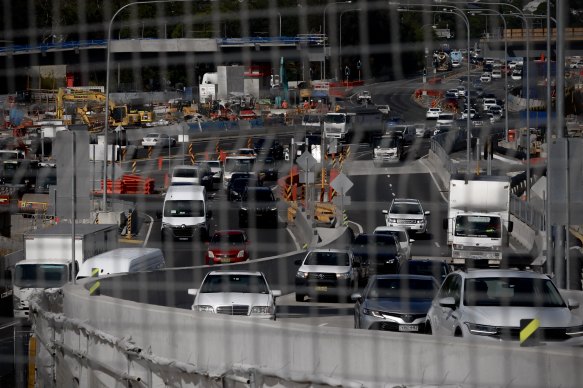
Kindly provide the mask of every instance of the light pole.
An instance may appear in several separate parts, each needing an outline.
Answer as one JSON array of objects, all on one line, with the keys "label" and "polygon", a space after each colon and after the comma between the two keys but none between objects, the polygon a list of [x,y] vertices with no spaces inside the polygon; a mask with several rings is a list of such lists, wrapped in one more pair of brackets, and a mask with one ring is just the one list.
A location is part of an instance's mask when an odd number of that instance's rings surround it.
[{"label": "light pole", "polygon": [[340,12],[339,23],[339,65],[342,70],[342,62],[343,64],[342,57],[342,18],[343,14],[349,12],[360,11],[361,9],[359,8],[355,8],[357,9],[351,9]]},{"label": "light pole", "polygon": [[111,18],[108,27],[106,53],[106,73],[105,96],[105,115],[104,138],[104,155],[103,178],[103,201],[102,208],[105,212],[107,209],[107,174],[108,152],[108,143],[109,121],[110,116],[109,107],[110,62],[111,42],[111,35],[113,23],[117,15],[127,8],[134,5],[159,3],[182,2],[191,2],[195,0],[146,0],[144,1],[137,1],[129,3],[123,6],[116,11]]},{"label": "light pole", "polygon": [[325,71],[326,65],[326,16],[327,8],[332,5],[347,4],[351,4],[353,0],[348,0],[346,1],[329,3],[324,7],[323,16],[323,28],[322,32],[324,37],[323,46],[323,55],[324,53],[322,68],[323,79],[326,79],[326,69]]},{"label": "light pole", "polygon": [[283,36],[282,35],[282,16],[280,12],[276,12],[279,18],[279,37]]}]

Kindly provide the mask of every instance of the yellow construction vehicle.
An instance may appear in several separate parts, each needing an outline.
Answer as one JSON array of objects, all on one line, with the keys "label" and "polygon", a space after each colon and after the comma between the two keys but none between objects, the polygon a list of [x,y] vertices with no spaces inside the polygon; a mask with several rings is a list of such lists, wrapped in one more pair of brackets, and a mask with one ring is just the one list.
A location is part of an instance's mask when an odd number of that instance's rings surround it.
[{"label": "yellow construction vehicle", "polygon": [[[105,108],[105,94],[99,91],[70,88],[59,88],[56,101],[56,117],[59,119],[65,119],[65,103],[72,103],[76,106],[74,112],[80,115],[82,120],[89,126],[90,131],[99,131],[103,129],[103,125],[95,125],[100,121],[89,118],[88,111],[99,111],[103,112]],[[130,121],[130,116],[126,105],[117,105],[111,100],[109,100],[109,121],[110,127],[114,128],[120,126],[136,125],[133,121],[138,121],[137,125],[139,125],[139,115],[134,116]],[[66,125],[72,122],[65,122]]]}]

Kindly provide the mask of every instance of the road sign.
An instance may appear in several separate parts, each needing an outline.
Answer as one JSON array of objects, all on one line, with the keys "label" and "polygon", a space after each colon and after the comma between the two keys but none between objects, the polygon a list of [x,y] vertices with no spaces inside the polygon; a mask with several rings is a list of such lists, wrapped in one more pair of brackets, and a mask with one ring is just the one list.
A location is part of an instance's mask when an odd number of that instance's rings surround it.
[{"label": "road sign", "polygon": [[317,162],[315,158],[309,152],[305,151],[301,156],[297,158],[296,162],[300,167],[303,171],[309,171],[313,169],[316,166]]},{"label": "road sign", "polygon": [[330,184],[331,187],[337,192],[342,195],[345,195],[350,189],[353,185],[353,183],[344,173],[340,173],[340,174],[336,176],[332,182]]}]

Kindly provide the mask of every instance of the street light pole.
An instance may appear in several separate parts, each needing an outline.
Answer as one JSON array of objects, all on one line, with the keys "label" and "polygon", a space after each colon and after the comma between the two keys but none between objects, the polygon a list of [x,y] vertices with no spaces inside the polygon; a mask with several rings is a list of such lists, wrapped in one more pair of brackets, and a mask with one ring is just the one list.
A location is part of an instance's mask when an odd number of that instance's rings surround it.
[{"label": "street light pole", "polygon": [[351,4],[353,0],[348,0],[346,1],[329,3],[324,7],[323,16],[323,29],[322,31],[324,39],[323,42],[323,62],[322,69],[323,79],[326,79],[326,16],[327,8],[332,5],[345,4]]},{"label": "street light pole", "polygon": [[109,97],[110,91],[109,86],[110,82],[110,70],[111,36],[113,23],[117,15],[127,8],[134,5],[161,3],[182,2],[192,2],[195,0],[147,0],[143,1],[137,1],[129,3],[119,8],[113,15],[110,20],[108,27],[106,53],[106,70],[105,93],[105,115],[104,138],[104,155],[103,178],[103,199],[102,210],[107,211],[107,174],[108,152],[108,143],[109,121],[110,116],[109,107]]},{"label": "street light pole", "polygon": [[342,57],[342,18],[343,14],[349,12],[358,11],[362,10],[359,8],[355,8],[357,9],[351,9],[343,11],[340,13],[339,22],[339,62],[340,69],[342,69],[342,62],[343,64]]}]

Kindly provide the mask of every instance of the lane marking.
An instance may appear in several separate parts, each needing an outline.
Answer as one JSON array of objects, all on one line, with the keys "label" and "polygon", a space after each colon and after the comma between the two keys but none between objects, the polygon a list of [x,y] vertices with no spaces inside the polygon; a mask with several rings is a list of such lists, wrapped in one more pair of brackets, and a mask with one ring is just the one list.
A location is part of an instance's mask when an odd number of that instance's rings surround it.
[{"label": "lane marking", "polygon": [[148,231],[144,240],[142,247],[146,247],[147,243],[149,239],[149,237],[151,233],[153,222],[154,221],[152,217],[146,213],[146,215],[150,220]]},{"label": "lane marking", "polygon": [[297,251],[301,250],[301,246],[300,244],[297,240],[295,236],[292,232],[289,227],[286,227],[287,232],[289,233],[295,245]]},{"label": "lane marking", "polygon": [[323,324],[319,324],[318,327],[323,327],[327,325],[327,323],[321,323]]},{"label": "lane marking", "polygon": [[2,326],[0,326],[0,330],[2,330],[16,325],[20,322],[16,321],[12,321],[14,322],[11,322]]}]

